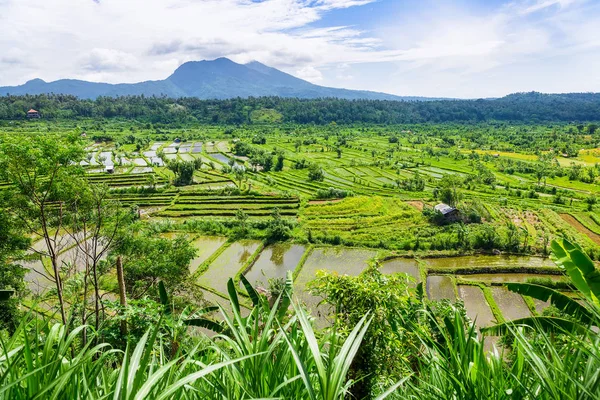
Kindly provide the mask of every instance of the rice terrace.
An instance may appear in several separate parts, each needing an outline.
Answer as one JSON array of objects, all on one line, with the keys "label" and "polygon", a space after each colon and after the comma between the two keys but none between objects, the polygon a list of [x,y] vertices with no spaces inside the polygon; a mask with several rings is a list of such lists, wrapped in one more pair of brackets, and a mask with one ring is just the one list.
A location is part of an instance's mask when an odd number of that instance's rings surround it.
[{"label": "rice terrace", "polygon": [[[86,150],[80,164],[89,183],[109,186],[109,196],[124,207],[135,208],[145,223],[164,236],[185,238],[200,254],[190,264],[190,279],[214,301],[227,300],[227,279],[245,275],[251,282],[267,289],[270,280],[284,279],[288,270],[296,278],[296,288],[301,294],[320,268],[343,274],[357,275],[371,263],[379,263],[384,273],[405,273],[412,282],[425,282],[429,296],[465,300],[465,307],[472,317],[485,312],[487,323],[500,322],[513,313],[514,303],[501,304],[492,294],[499,283],[535,280],[562,282],[561,273],[548,258],[550,239],[563,235],[583,245],[590,255],[598,254],[599,215],[594,208],[597,185],[595,178],[600,154],[591,155],[589,126],[578,136],[576,126],[441,125],[427,126],[412,125],[356,128],[331,124],[315,128],[268,126],[173,128],[153,130],[143,124],[116,121],[103,124],[82,121],[76,125],[43,121],[14,124],[4,128],[6,134],[46,135],[46,129],[65,135],[79,133]],[[574,141],[561,146],[582,146],[575,154],[543,149],[533,139],[549,135]],[[286,227],[284,244],[272,243],[267,231],[275,212]],[[452,223],[435,214],[434,206],[445,201],[460,211],[460,221]],[[179,177],[170,165],[187,163],[194,165],[185,185],[176,184]],[[510,140],[517,133],[533,141],[527,146]],[[444,276],[450,279],[443,290],[432,277]],[[537,314],[534,302],[526,298],[528,313]]]},{"label": "rice terrace", "polygon": [[589,400],[600,400],[600,40],[600,2],[585,0],[411,1],[395,0],[133,0],[30,1],[0,0],[0,400],[290,400]]}]

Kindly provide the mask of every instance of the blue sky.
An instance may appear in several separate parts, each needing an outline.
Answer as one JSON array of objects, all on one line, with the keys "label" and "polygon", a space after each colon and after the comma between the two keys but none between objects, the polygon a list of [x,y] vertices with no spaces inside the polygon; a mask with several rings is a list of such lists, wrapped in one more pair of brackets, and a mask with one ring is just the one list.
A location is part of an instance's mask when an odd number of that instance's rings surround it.
[{"label": "blue sky", "polygon": [[380,91],[401,95],[463,98],[496,97],[519,91],[563,92],[600,90],[600,0],[594,0],[472,0],[452,1],[436,0],[143,0],[0,0],[0,85],[16,85],[37,77],[50,81],[66,77],[115,83],[164,78],[185,61],[227,57],[241,63],[257,60],[320,85]]}]

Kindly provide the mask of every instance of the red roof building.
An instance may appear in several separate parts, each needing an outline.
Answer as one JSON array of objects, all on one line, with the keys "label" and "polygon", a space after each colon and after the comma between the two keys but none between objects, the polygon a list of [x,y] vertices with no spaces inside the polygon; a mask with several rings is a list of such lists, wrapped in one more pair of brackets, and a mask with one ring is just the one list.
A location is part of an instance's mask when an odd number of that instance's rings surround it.
[{"label": "red roof building", "polygon": [[34,109],[30,109],[27,113],[27,117],[30,118],[40,118],[40,115],[38,111]]}]

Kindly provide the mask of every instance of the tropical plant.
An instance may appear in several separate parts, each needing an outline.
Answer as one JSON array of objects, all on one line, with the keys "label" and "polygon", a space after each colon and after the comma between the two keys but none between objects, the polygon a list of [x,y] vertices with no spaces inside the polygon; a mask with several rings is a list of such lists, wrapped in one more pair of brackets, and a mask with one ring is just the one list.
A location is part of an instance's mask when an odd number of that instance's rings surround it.
[{"label": "tropical plant", "polygon": [[532,297],[541,301],[548,302],[562,312],[565,316],[535,316],[509,321],[483,330],[491,334],[505,334],[513,331],[515,326],[525,326],[539,330],[565,332],[581,332],[600,325],[600,275],[593,262],[580,246],[572,243],[565,239],[558,239],[551,242],[552,257],[556,264],[567,274],[578,291],[584,298],[584,304],[581,304],[574,299],[556,290],[538,284],[528,283],[512,283],[507,285],[508,289],[519,294]]}]

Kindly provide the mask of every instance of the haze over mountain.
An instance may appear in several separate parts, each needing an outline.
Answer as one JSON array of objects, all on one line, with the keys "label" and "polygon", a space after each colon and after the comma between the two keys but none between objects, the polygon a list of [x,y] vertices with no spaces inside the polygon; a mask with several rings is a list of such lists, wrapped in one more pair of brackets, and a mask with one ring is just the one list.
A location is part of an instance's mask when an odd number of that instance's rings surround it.
[{"label": "haze over mountain", "polygon": [[33,79],[22,85],[16,86],[0,87],[0,95],[15,95],[52,93],[74,95],[80,98],[94,99],[100,96],[107,96],[111,97],[133,95],[180,97],[196,97],[202,99],[223,99],[239,97],[245,98],[249,97],[272,96],[302,98],[317,98],[332,97],[346,99],[399,100],[429,100],[421,97],[405,97],[376,92],[343,89],[326,87],[316,85],[255,61],[247,64],[238,64],[226,58],[219,58],[211,61],[187,62],[177,68],[173,74],[164,80],[150,81],[128,84],[109,84],[70,79],[63,79],[52,82],[46,82],[40,79]]}]

